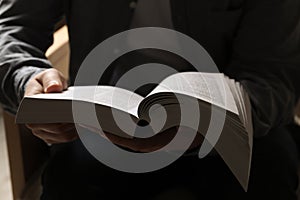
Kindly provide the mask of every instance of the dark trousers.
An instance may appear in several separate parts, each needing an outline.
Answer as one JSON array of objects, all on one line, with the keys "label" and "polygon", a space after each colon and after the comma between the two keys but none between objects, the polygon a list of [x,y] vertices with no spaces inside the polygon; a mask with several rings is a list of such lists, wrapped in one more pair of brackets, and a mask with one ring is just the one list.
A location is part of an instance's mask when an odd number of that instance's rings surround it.
[{"label": "dark trousers", "polygon": [[163,169],[154,172],[141,174],[133,174],[116,171],[105,166],[91,156],[87,151],[80,141],[61,145],[56,145],[52,147],[53,155],[49,163],[44,172],[42,180],[43,188],[42,200],[52,200],[85,199],[89,200],[100,199],[137,199],[141,200],[148,199],[181,199],[185,200],[194,199],[216,199],[245,200],[249,199],[258,200],[297,200],[296,191],[298,184],[297,168],[298,168],[297,148],[295,143],[288,131],[284,127],[270,132],[268,136],[254,140],[254,145],[251,174],[248,192],[244,192],[242,188],[231,172],[219,156],[210,156],[200,160],[196,157],[190,156],[184,156],[169,166]]}]

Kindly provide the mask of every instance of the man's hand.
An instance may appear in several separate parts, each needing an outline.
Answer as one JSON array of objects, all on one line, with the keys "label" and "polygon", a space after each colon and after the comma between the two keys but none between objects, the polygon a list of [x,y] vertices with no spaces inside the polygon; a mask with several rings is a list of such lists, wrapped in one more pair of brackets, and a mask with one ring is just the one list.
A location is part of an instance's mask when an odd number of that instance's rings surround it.
[{"label": "man's hand", "polygon": [[[95,128],[80,124],[80,126],[100,135],[104,138],[119,146],[133,150],[133,151],[146,153],[151,152],[158,150],[162,148],[172,141],[176,134],[179,134],[178,130],[182,136],[178,139],[181,141],[186,141],[189,140],[193,131],[192,129],[185,127],[181,127],[179,130],[178,127],[171,128],[163,132],[159,133],[152,137],[148,138],[128,138],[120,137],[110,133],[100,131]],[[203,141],[203,136],[199,133],[197,133],[196,137],[188,149],[183,145],[184,143],[180,144],[180,143],[168,150],[173,151],[185,151],[189,149],[193,149],[201,145]]]},{"label": "man's hand", "polygon": [[68,87],[66,79],[63,76],[58,70],[54,69],[48,69],[44,71],[36,75],[36,76],[29,80],[26,87],[25,92],[25,96],[31,96],[36,94],[45,93],[61,92]]},{"label": "man's hand", "polygon": [[[36,76],[29,80],[25,90],[25,96],[31,96],[36,94],[45,93],[61,92],[66,89],[67,89],[68,85],[66,80],[60,72],[55,69],[48,69],[44,71],[36,75]],[[74,124],[27,124],[27,127],[31,130],[34,135],[40,138],[49,144],[61,143],[70,142],[78,138]]]}]

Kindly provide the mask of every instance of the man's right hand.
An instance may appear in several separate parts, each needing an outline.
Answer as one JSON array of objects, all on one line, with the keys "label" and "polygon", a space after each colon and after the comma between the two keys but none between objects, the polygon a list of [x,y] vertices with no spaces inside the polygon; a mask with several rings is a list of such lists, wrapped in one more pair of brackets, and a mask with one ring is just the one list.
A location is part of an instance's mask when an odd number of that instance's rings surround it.
[{"label": "man's right hand", "polygon": [[[36,94],[45,93],[61,92],[66,89],[67,89],[68,85],[66,80],[63,76],[58,70],[54,69],[48,69],[44,71],[36,75],[36,76],[29,80],[25,89],[25,96],[31,96]],[[46,142],[46,143],[51,144],[70,142],[78,138],[78,137],[74,124],[27,124],[27,127],[31,130],[34,135],[40,138]]]}]

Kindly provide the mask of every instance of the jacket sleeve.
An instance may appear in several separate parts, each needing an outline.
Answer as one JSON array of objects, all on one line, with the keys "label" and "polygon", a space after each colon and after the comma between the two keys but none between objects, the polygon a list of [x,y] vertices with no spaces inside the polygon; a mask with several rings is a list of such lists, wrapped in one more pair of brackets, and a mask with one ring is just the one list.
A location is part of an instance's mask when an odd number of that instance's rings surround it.
[{"label": "jacket sleeve", "polygon": [[270,129],[290,123],[293,118],[293,111],[295,106],[296,100],[299,96],[300,78],[300,0],[246,0],[244,6],[244,14],[241,20],[233,46],[233,52],[230,66],[226,72],[230,76],[240,81],[247,91],[251,100],[254,136],[258,137],[266,135]]},{"label": "jacket sleeve", "polygon": [[53,37],[52,35],[55,23],[60,20],[63,14],[63,9],[61,5],[62,0],[2,0],[0,3],[0,101],[5,109],[15,114],[19,103],[24,93],[24,89],[27,82],[32,76],[51,66],[50,62],[46,59],[45,54],[46,51],[53,42]]}]

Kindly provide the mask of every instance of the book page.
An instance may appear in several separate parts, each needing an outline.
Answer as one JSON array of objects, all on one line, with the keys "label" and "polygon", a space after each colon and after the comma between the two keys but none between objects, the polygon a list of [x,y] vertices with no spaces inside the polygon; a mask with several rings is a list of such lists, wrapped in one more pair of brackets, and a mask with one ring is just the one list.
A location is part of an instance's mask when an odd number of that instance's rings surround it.
[{"label": "book page", "polygon": [[39,94],[31,96],[27,96],[26,98],[31,98],[55,100],[74,100],[88,102],[92,103],[99,104],[121,110],[130,114],[137,117],[138,106],[144,98],[136,93],[123,89],[117,87],[107,86],[77,86],[73,87],[70,87],[65,91],[61,93],[57,93]]},{"label": "book page", "polygon": [[190,72],[186,72],[184,73],[180,73],[170,76],[161,82],[147,97],[157,93],[166,92],[170,92],[182,94],[194,97],[215,105],[219,106],[234,113],[238,115],[238,110],[234,99],[232,95],[231,91],[224,78],[224,75],[220,73],[212,73]]}]

